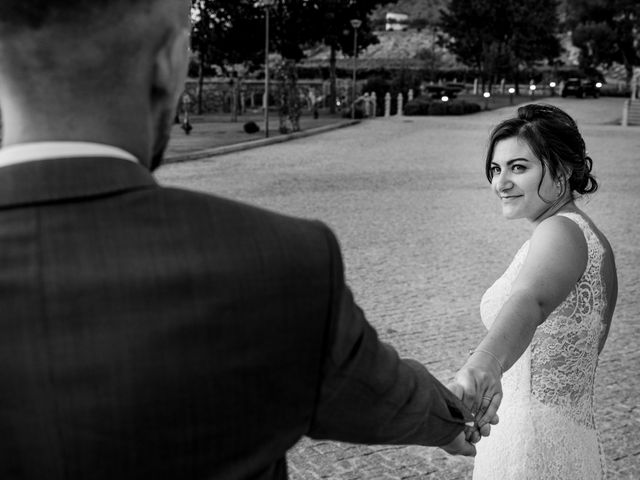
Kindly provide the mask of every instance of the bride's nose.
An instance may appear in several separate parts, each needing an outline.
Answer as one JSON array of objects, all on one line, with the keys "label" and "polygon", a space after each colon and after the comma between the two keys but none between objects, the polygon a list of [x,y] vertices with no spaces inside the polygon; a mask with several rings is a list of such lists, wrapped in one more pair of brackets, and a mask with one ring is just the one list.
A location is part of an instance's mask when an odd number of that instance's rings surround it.
[{"label": "bride's nose", "polygon": [[509,190],[513,187],[513,183],[509,177],[507,173],[501,172],[498,174],[493,176],[493,183],[494,187],[498,193],[505,192]]}]

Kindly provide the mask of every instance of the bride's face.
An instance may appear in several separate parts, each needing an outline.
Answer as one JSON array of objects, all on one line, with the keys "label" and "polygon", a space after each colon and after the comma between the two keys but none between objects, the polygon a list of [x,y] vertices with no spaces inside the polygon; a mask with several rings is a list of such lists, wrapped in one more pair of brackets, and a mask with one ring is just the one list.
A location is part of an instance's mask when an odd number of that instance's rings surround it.
[{"label": "bride's face", "polygon": [[536,223],[547,217],[544,215],[554,206],[561,192],[556,183],[548,172],[548,169],[544,170],[541,160],[535,156],[526,142],[516,137],[511,137],[498,141],[495,146],[491,165],[492,179],[492,188],[501,200],[503,216],[508,219],[524,218],[532,222]]}]

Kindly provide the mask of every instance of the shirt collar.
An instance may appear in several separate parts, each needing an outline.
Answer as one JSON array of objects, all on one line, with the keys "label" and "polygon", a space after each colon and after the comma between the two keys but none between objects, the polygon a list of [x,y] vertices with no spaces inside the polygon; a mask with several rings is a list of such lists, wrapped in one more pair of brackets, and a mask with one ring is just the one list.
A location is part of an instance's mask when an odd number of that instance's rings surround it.
[{"label": "shirt collar", "polygon": [[66,158],[89,157],[104,157],[124,159],[135,163],[139,163],[136,157],[122,149],[114,146],[104,144],[88,142],[37,142],[11,145],[0,149],[0,167],[26,162]]}]

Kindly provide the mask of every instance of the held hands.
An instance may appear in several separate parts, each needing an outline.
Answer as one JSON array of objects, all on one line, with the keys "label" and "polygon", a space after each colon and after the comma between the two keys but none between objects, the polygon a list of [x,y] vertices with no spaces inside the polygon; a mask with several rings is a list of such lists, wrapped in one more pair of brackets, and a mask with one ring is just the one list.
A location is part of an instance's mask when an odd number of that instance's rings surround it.
[{"label": "held hands", "polygon": [[[467,424],[464,430],[450,443],[441,447],[446,452],[453,455],[462,455],[474,457],[476,454],[475,444],[479,442],[482,436],[487,436],[490,434],[491,426],[498,423],[498,418],[496,414],[490,422],[480,427],[474,422]],[[464,393],[462,386],[456,383],[452,383],[446,387],[462,401]]]},{"label": "held hands", "polygon": [[451,442],[441,448],[448,453],[457,455],[476,456],[475,444],[483,437],[489,436],[491,429],[491,425],[496,425],[499,421],[497,411],[502,399],[502,388],[501,384],[502,366],[496,356],[488,351],[478,349],[471,354],[465,364],[457,373],[453,383],[447,386],[463,403],[470,411],[476,420],[467,424],[464,430]]},{"label": "held hands", "polygon": [[[489,436],[486,427],[490,429],[490,425],[498,423],[497,411],[502,399],[502,389],[501,384],[502,366],[496,356],[486,350],[476,350],[469,357],[466,363],[456,374],[454,381],[463,392],[460,398],[475,416],[475,424],[481,436]],[[487,435],[483,435],[483,428],[486,433]]]}]

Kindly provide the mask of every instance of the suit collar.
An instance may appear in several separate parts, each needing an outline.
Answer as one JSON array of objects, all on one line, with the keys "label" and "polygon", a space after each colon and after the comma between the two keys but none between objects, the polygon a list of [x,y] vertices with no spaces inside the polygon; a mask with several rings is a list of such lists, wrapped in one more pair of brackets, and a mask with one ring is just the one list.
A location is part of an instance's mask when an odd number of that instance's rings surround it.
[{"label": "suit collar", "polygon": [[0,168],[0,208],[7,207],[56,202],[114,194],[132,190],[157,187],[157,183],[148,170],[136,163],[120,158],[99,157],[87,158],[76,157],[51,160],[32,161],[10,165]]}]

